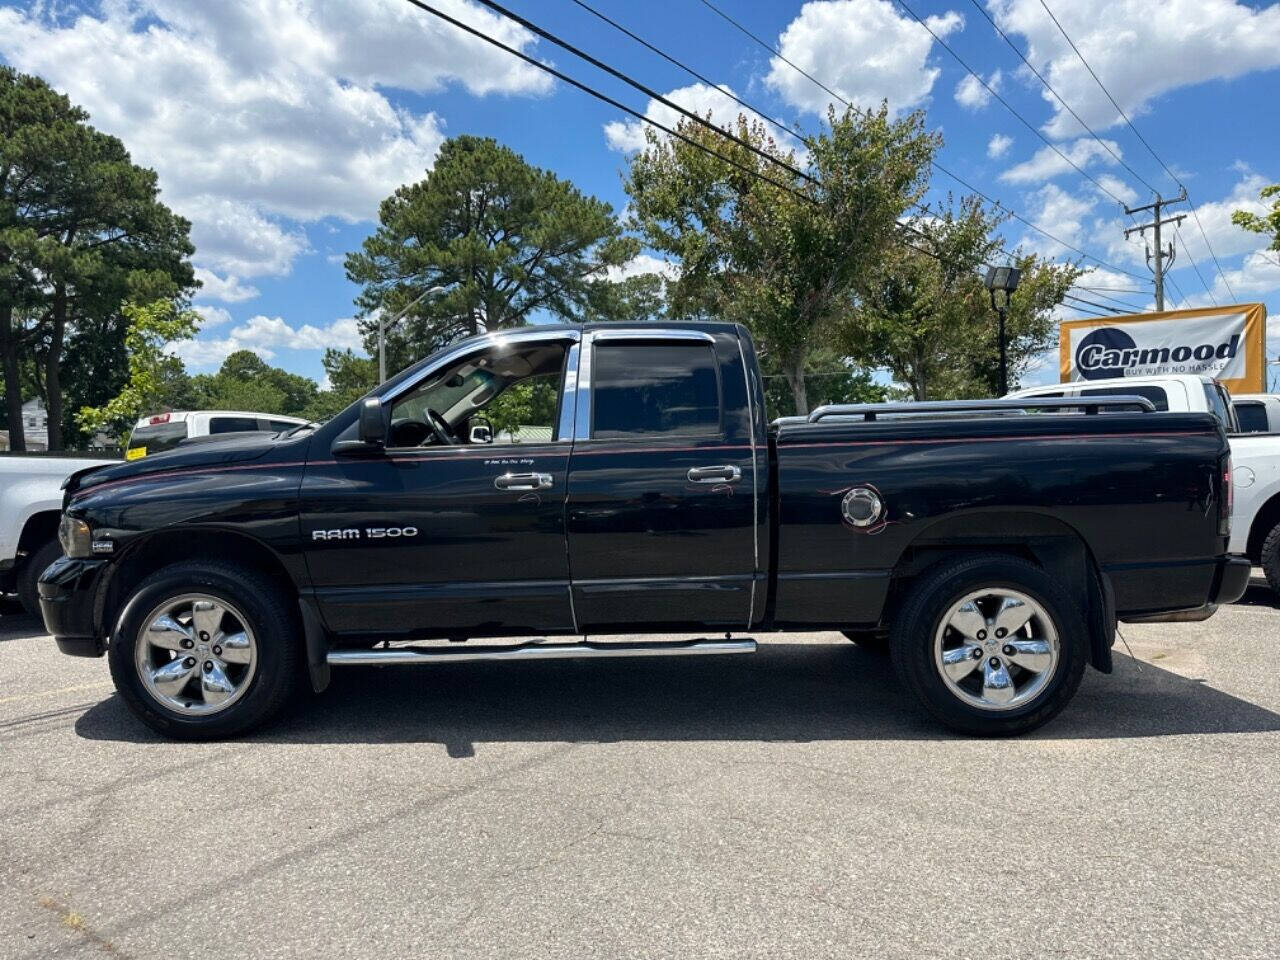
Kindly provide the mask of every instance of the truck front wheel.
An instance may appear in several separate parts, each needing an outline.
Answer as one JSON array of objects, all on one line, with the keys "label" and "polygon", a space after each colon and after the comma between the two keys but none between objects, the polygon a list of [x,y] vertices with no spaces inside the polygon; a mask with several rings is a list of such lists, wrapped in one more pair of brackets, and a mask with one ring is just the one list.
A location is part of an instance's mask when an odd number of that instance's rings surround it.
[{"label": "truck front wheel", "polygon": [[935,569],[916,584],[895,620],[891,636],[891,654],[899,677],[932,715],[951,728],[973,735],[1006,736],[1028,732],[1047,722],[1066,706],[1077,690],[1088,655],[1088,631],[1082,610],[1042,568],[1017,557],[990,554],[967,558]]},{"label": "truck front wheel", "polygon": [[186,740],[218,739],[240,735],[267,722],[285,706],[298,683],[300,631],[282,592],[242,571],[220,564],[186,562],[166,566],[145,579],[130,597],[109,645],[109,661],[114,684],[131,711],[148,726],[167,737]]}]

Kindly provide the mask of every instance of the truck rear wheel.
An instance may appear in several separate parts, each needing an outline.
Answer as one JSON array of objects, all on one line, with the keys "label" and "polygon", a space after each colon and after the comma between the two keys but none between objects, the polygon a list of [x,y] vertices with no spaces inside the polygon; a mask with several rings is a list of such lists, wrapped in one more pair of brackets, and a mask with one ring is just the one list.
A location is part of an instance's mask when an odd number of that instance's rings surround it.
[{"label": "truck rear wheel", "polygon": [[1024,733],[1043,725],[1065,707],[1079,687],[1088,653],[1088,631],[1080,602],[1074,602],[1043,569],[1021,558],[987,554],[952,562],[925,575],[912,591],[895,620],[891,636],[891,652],[898,675],[931,714],[947,726],[965,733],[984,736],[1006,736]]},{"label": "truck rear wheel", "polygon": [[170,738],[187,740],[221,739],[242,734],[269,721],[287,704],[298,682],[300,630],[284,596],[257,578],[223,564],[186,562],[167,566],[144,580],[130,597],[109,645],[109,662],[115,686],[133,713],[151,728]]},{"label": "truck rear wheel", "polygon": [[1276,524],[1268,533],[1263,542],[1260,553],[1260,563],[1268,583],[1274,593],[1280,594],[1280,524]]}]

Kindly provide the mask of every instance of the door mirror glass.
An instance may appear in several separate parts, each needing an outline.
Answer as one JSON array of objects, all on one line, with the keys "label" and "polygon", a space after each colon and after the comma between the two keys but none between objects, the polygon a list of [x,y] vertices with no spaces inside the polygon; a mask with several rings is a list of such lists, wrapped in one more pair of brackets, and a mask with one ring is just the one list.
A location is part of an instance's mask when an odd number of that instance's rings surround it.
[{"label": "door mirror glass", "polygon": [[360,442],[372,446],[384,446],[388,429],[380,400],[375,397],[367,397],[362,402],[359,414],[359,427],[358,434]]}]

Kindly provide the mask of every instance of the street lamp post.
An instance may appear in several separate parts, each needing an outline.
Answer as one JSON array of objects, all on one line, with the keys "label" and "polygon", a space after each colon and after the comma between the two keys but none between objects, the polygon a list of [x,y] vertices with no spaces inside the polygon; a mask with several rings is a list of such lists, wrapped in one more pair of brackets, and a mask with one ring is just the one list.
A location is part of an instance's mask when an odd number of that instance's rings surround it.
[{"label": "street lamp post", "polygon": [[[1015,267],[990,267],[985,278],[985,285],[989,292],[993,309],[998,313],[999,383],[999,395],[1004,396],[1008,391],[1007,368],[1007,354],[1005,325],[1007,308],[1012,294],[1017,288],[1021,272]],[[1003,292],[1003,299],[998,301],[997,292]]]},{"label": "street lamp post", "polygon": [[446,288],[442,286],[433,286],[416,297],[389,320],[385,320],[380,313],[378,325],[378,354],[379,384],[385,382],[386,378],[385,351],[385,332],[398,322],[415,306],[425,298],[434,294],[446,292]]}]

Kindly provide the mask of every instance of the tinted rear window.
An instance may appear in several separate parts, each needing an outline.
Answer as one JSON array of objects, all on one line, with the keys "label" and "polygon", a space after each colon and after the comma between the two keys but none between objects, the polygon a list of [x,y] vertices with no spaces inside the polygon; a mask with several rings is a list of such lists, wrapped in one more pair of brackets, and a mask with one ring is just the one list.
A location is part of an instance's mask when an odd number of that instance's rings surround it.
[{"label": "tinted rear window", "polygon": [[594,369],[592,374],[593,438],[603,438],[715,436],[720,433],[719,385],[712,346],[707,343],[634,343],[601,344],[594,347]]},{"label": "tinted rear window", "polygon": [[1234,432],[1234,423],[1231,413],[1223,396],[1216,384],[1204,383],[1204,389],[1205,395],[1210,411],[1220,422],[1228,432]]},{"label": "tinted rear window", "polygon": [[147,455],[175,448],[187,435],[186,422],[170,422],[161,424],[150,424],[136,428],[131,435],[128,446],[129,450],[145,448]]},{"label": "tinted rear window", "polygon": [[1264,433],[1269,432],[1268,420],[1264,404],[1257,402],[1241,402],[1237,401],[1233,405],[1240,431],[1244,433]]},{"label": "tinted rear window", "polygon": [[213,417],[210,421],[210,434],[218,434],[249,431],[256,431],[260,429],[257,418],[243,417]]},{"label": "tinted rear window", "polygon": [[1133,385],[1135,386],[1086,388],[1080,391],[1080,396],[1105,396],[1136,395],[1150,400],[1158,411],[1169,411],[1169,405],[1166,391],[1161,387],[1149,385]]}]

